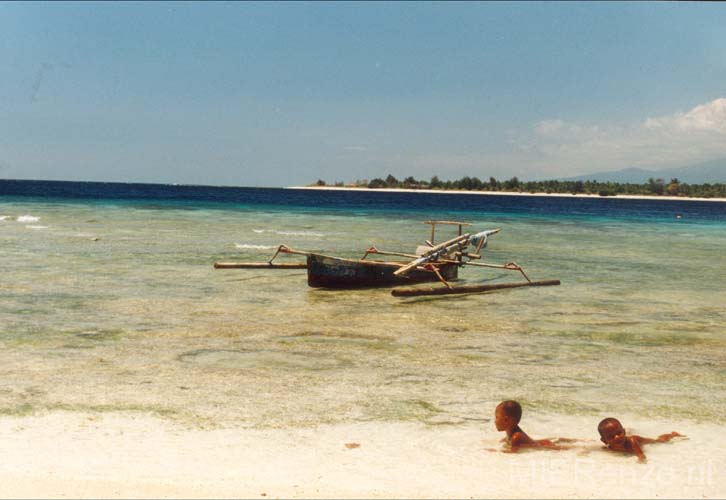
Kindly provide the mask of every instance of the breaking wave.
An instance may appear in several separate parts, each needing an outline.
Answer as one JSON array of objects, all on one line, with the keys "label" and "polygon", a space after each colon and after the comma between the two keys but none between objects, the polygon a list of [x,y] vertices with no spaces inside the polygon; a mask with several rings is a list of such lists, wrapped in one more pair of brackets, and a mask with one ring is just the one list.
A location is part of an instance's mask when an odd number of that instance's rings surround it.
[{"label": "breaking wave", "polygon": [[284,231],[268,229],[253,229],[253,232],[260,234],[263,233],[268,233],[286,236],[304,236],[319,237],[323,237],[326,235],[318,232],[306,231]]},{"label": "breaking wave", "polygon": [[271,245],[273,246],[265,245],[243,244],[235,244],[235,247],[239,249],[247,249],[266,250],[275,249],[279,246],[277,245]]},{"label": "breaking wave", "polygon": [[23,216],[18,216],[16,220],[18,222],[36,222],[40,220],[40,219],[41,218],[30,215],[21,215]]}]

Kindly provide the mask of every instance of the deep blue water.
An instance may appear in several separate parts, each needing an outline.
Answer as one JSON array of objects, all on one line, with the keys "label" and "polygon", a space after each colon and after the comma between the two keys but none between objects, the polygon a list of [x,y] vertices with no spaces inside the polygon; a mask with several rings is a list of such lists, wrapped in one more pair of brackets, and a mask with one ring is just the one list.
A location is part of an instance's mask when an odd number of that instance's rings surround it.
[{"label": "deep blue water", "polygon": [[[33,199],[46,201],[85,200],[141,205],[230,209],[247,207],[307,211],[339,211],[349,213],[380,213],[415,212],[443,214],[489,214],[537,217],[609,218],[634,222],[679,221],[710,223],[726,223],[726,203],[701,201],[652,199],[640,200],[611,198],[551,197],[530,197],[499,195],[471,195],[416,192],[352,191],[297,190],[292,189],[153,184],[21,180],[0,180],[0,200],[13,198],[26,200]],[[681,214],[682,219],[677,219],[675,214]]]}]

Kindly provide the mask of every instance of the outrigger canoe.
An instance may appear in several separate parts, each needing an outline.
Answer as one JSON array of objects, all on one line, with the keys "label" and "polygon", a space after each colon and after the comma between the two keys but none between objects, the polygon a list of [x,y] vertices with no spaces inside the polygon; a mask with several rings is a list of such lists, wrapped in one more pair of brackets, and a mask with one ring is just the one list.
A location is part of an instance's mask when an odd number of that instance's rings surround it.
[{"label": "outrigger canoe", "polygon": [[[391,293],[395,296],[441,295],[455,293],[471,293],[525,286],[537,286],[560,285],[559,280],[532,281],[518,264],[512,261],[502,265],[473,261],[481,258],[480,252],[486,247],[489,236],[498,233],[499,229],[486,230],[473,234],[463,233],[463,227],[472,225],[464,222],[442,221],[424,221],[432,226],[431,239],[425,241],[425,246],[419,246],[414,253],[382,251],[371,246],[360,259],[348,259],[294,249],[280,244],[272,258],[263,263],[214,263],[216,269],[244,268],[275,269],[307,268],[307,285],[315,288],[348,289],[374,287],[385,287],[438,281],[444,284],[444,288],[397,288]],[[521,272],[526,281],[511,283],[500,283],[454,287],[449,282],[458,279],[458,269],[465,266],[496,268]],[[458,235],[440,244],[435,244],[436,225],[458,225]],[[272,262],[280,254],[304,255],[307,262],[283,263]],[[378,260],[366,259],[370,255],[396,256],[410,259],[406,261]]]}]

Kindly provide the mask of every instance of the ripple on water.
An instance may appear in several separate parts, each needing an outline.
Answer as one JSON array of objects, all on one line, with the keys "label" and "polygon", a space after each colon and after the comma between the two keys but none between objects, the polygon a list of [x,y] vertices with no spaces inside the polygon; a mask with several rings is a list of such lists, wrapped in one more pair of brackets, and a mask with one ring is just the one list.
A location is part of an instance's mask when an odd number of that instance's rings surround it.
[{"label": "ripple on water", "polygon": [[314,353],[304,353],[288,352],[277,350],[213,349],[199,349],[182,353],[177,359],[182,362],[225,369],[282,369],[294,370],[298,369],[311,370],[319,370],[332,369],[351,364],[348,361],[341,359]]},{"label": "ripple on water", "polygon": [[604,337],[609,341],[625,345],[638,346],[691,346],[706,345],[714,343],[714,339],[695,334],[682,334],[646,333],[617,332],[604,335]]},{"label": "ripple on water", "polygon": [[594,379],[580,378],[578,379],[566,377],[560,377],[555,382],[551,382],[545,385],[552,388],[573,389],[579,389],[584,388],[591,387],[597,383],[597,380],[593,378]]},{"label": "ripple on water", "polygon": [[302,343],[325,344],[356,345],[371,348],[385,348],[396,341],[391,337],[369,334],[364,334],[348,332],[305,331],[279,337],[279,341],[283,343]]},{"label": "ripple on water", "polygon": [[438,402],[415,398],[390,401],[388,410],[396,419],[406,421],[418,421],[430,426],[455,425],[465,424],[468,419],[464,416],[441,406]]},{"label": "ripple on water", "polygon": [[113,341],[118,340],[121,336],[122,330],[91,330],[89,331],[78,332],[73,335],[84,340],[93,341]]},{"label": "ripple on water", "polygon": [[469,328],[462,326],[458,326],[445,325],[443,326],[438,327],[438,331],[456,333],[461,333],[469,331]]},{"label": "ripple on water", "polygon": [[434,382],[449,378],[445,376],[434,374],[429,374],[423,375],[411,373],[402,373],[400,374],[396,374],[386,377],[385,385],[395,385],[400,383],[409,384],[430,384]]}]

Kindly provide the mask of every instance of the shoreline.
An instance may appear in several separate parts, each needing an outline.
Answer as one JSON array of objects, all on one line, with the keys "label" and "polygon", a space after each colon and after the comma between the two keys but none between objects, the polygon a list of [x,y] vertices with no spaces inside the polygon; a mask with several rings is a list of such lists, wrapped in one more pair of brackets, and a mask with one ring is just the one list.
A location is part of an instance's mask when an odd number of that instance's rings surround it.
[{"label": "shoreline", "polygon": [[204,429],[158,418],[144,413],[81,413],[62,411],[20,417],[0,416],[0,440],[5,454],[0,469],[0,498],[490,498],[721,498],[726,492],[726,480],[721,472],[726,464],[726,453],[721,441],[722,425],[692,422],[672,422],[630,417],[622,421],[633,431],[648,436],[677,429],[689,438],[646,447],[647,464],[637,464],[635,457],[606,451],[593,435],[595,418],[566,415],[535,415],[526,419],[526,429],[534,436],[568,436],[579,440],[572,448],[559,452],[535,450],[512,454],[501,452],[500,434],[489,419],[463,425],[427,425],[411,422],[355,422],[308,427]]},{"label": "shoreline", "polygon": [[666,196],[628,195],[623,195],[601,196],[596,194],[576,193],[578,194],[566,193],[544,193],[489,191],[448,190],[424,189],[387,188],[347,187],[323,186],[290,186],[283,189],[338,191],[394,192],[437,194],[489,195],[500,196],[555,197],[581,198],[610,199],[651,200],[676,201],[695,201],[718,202],[726,202],[726,198],[709,198]]}]

